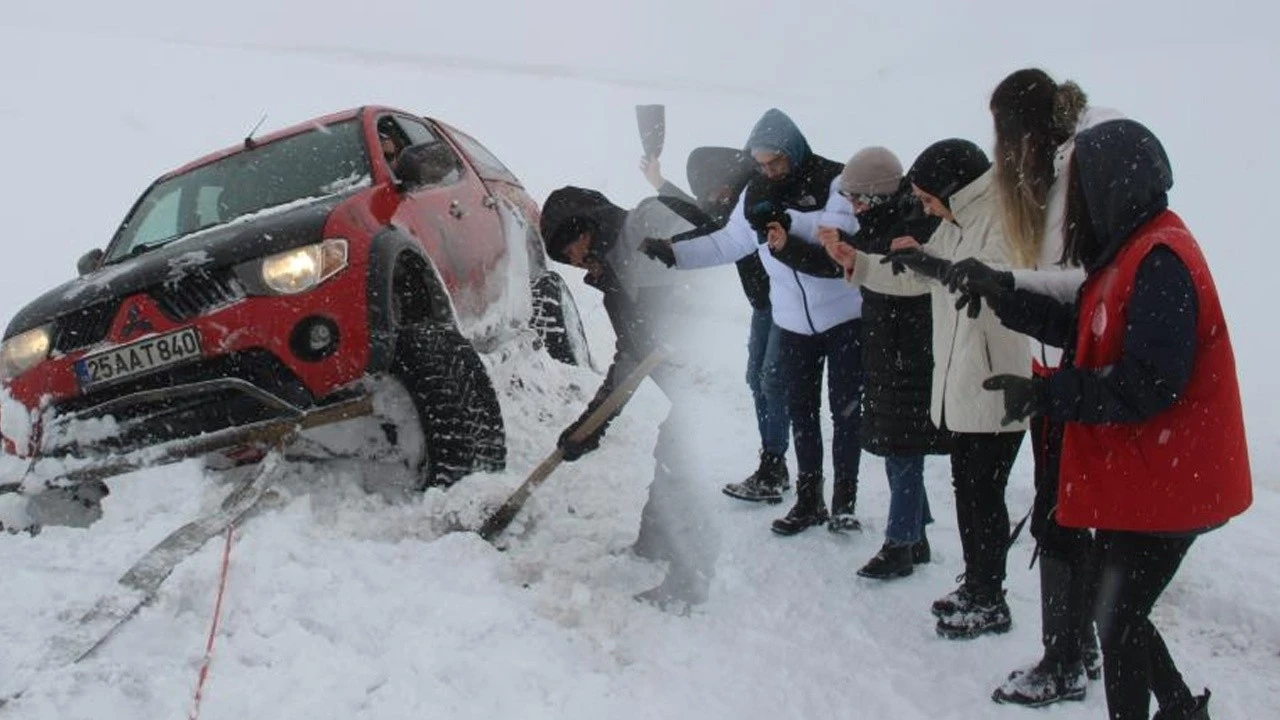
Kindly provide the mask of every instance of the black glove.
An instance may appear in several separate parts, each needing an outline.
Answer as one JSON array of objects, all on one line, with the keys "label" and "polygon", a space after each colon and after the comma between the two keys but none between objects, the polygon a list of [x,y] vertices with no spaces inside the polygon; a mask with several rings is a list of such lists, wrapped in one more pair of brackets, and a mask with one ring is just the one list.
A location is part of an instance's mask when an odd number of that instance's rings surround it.
[{"label": "black glove", "polygon": [[956,309],[960,310],[968,307],[969,318],[976,318],[981,310],[981,303],[984,298],[990,303],[1015,288],[1012,272],[995,270],[975,258],[967,258],[953,264],[943,280],[951,292],[961,294],[956,303]]},{"label": "black glove", "polygon": [[885,263],[893,263],[895,275],[899,273],[898,266],[903,266],[929,278],[941,281],[951,267],[950,261],[933,256],[918,248],[909,248],[889,252],[880,262]]},{"label": "black glove", "polygon": [[1041,414],[1043,402],[1040,398],[1040,379],[1007,374],[988,377],[983,383],[984,389],[1003,392],[1005,415],[1001,422],[1002,425],[1008,425],[1024,419],[1033,414]]},{"label": "black glove", "polygon": [[749,205],[745,208],[744,213],[748,222],[752,229],[759,233],[767,232],[768,225],[775,222],[781,225],[784,230],[789,231],[791,226],[791,219],[783,206],[771,200],[763,200]]},{"label": "black glove", "polygon": [[964,310],[967,306],[967,314],[970,319],[975,319],[981,314],[982,299],[982,295],[976,294],[960,294],[955,303],[955,307],[957,311]]},{"label": "black glove", "polygon": [[969,295],[978,295],[989,300],[1014,289],[1014,278],[1010,271],[997,271],[975,258],[967,258],[954,263],[943,280],[951,292]]},{"label": "black glove", "polygon": [[604,426],[599,427],[585,438],[576,442],[569,438],[581,427],[582,419],[575,422],[563,431],[558,439],[557,444],[562,453],[562,460],[569,462],[575,461],[584,455],[599,448],[604,432]]},{"label": "black glove", "polygon": [[670,268],[674,266],[676,261],[672,246],[671,239],[645,237],[639,245],[639,251],[651,259],[661,262],[667,267]]}]

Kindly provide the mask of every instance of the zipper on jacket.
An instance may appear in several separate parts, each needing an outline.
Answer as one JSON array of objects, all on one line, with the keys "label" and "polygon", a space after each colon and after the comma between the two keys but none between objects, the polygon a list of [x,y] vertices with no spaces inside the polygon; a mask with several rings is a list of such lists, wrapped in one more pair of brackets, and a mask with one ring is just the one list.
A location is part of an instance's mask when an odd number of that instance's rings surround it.
[{"label": "zipper on jacket", "polygon": [[986,334],[983,332],[983,340],[984,350],[988,371],[989,372],[994,372],[993,362],[988,340]]},{"label": "zipper on jacket", "polygon": [[799,276],[799,272],[793,268],[793,272],[802,298],[802,304],[804,308],[806,319],[813,334],[819,334],[811,316],[806,294],[803,285]]}]

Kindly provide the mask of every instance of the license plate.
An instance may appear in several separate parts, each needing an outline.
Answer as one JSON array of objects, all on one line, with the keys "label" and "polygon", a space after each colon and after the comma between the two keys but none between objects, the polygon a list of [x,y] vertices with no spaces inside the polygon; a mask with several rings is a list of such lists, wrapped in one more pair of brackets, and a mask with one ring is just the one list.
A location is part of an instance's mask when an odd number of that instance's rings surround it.
[{"label": "license plate", "polygon": [[176,332],[151,338],[88,356],[77,361],[75,368],[81,387],[87,387],[128,378],[201,356],[199,337],[194,328],[187,328]]}]

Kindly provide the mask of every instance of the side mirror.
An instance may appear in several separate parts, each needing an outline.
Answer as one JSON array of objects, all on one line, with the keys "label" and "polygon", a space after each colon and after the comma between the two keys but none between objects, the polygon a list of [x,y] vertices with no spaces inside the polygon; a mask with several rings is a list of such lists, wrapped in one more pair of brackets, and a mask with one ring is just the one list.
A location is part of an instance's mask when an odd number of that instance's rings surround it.
[{"label": "side mirror", "polygon": [[95,271],[100,267],[104,254],[103,250],[95,248],[81,256],[77,263],[77,269],[80,276],[85,276]]},{"label": "side mirror", "polygon": [[401,151],[396,158],[393,169],[396,178],[402,187],[410,188],[433,185],[448,184],[455,181],[460,176],[462,168],[459,159],[443,141],[433,141],[426,143],[410,146]]}]

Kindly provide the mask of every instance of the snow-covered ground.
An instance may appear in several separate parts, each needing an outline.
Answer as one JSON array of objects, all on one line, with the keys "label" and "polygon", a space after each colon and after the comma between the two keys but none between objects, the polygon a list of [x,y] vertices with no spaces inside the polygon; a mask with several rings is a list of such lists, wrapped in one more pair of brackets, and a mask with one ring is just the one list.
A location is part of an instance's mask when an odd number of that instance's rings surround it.
[{"label": "snow-covered ground", "polygon": [[[1148,123],[1166,142],[1177,177],[1172,200],[1204,244],[1224,299],[1241,371],[1255,479],[1256,504],[1247,514],[1197,543],[1155,614],[1190,684],[1213,688],[1215,718],[1272,717],[1280,700],[1280,571],[1274,546],[1280,510],[1280,386],[1272,367],[1278,346],[1270,311],[1280,250],[1272,240],[1272,169],[1279,166],[1276,11],[1258,3],[1081,3],[1043,8],[1022,2],[881,4],[870,10],[834,2],[784,8],[765,0],[739,0],[731,6],[662,0],[630,5],[581,0],[451,6],[395,0],[364,7],[327,0],[306,3],[16,2],[0,14],[0,156],[6,161],[0,187],[0,323],[38,293],[72,275],[79,254],[104,243],[136,195],[159,173],[243,137],[265,112],[267,129],[343,107],[376,101],[439,116],[475,134],[518,172],[538,200],[560,184],[594,185],[627,206],[645,196],[632,105],[657,101],[668,105],[667,175],[683,184],[683,157],[697,144],[741,144],[757,115],[775,104],[794,116],[818,152],[842,161],[865,144],[888,144],[907,161],[936,138],[960,135],[990,145],[987,94],[1006,72],[1032,63],[1080,82],[1094,100]],[[600,377],[524,351],[492,359],[511,439],[510,469],[398,506],[359,490],[368,469],[300,466],[285,482],[278,503],[243,527],[234,546],[224,612],[201,718],[1022,718],[1034,711],[993,705],[988,693],[1007,671],[1039,654],[1038,589],[1025,534],[1009,556],[1014,630],[1005,636],[953,643],[936,637],[927,604],[952,587],[960,562],[946,460],[928,462],[935,560],[908,579],[880,586],[852,574],[880,545],[888,497],[882,461],[865,454],[859,507],[867,532],[846,538],[818,530],[781,540],[767,526],[786,507],[752,507],[718,496],[718,486],[751,470],[756,449],[750,402],[742,378],[748,312],[732,268],[697,272],[704,452],[697,459],[713,522],[724,537],[710,602],[688,619],[665,615],[630,598],[661,578],[661,568],[627,557],[652,469],[651,448],[668,403],[653,386],[644,386],[594,455],[559,469],[536,495],[499,552],[473,534],[444,532],[452,518],[473,522],[538,464],[593,391]],[[139,554],[226,492],[193,461],[116,480],[102,521],[88,530],[50,528],[37,538],[0,536],[0,691],[23,674],[46,640],[91,604]],[[212,612],[222,546],[215,540],[177,569],[157,600],[85,664],[44,675],[1,718],[181,717],[190,703]],[[603,309],[575,271],[562,268],[579,298],[598,359],[607,360],[613,341]],[[1093,683],[1086,702],[1042,711],[1060,718],[1105,717],[1101,685]],[[1015,514],[1030,504],[1030,458],[1024,451],[1008,495]]]}]

